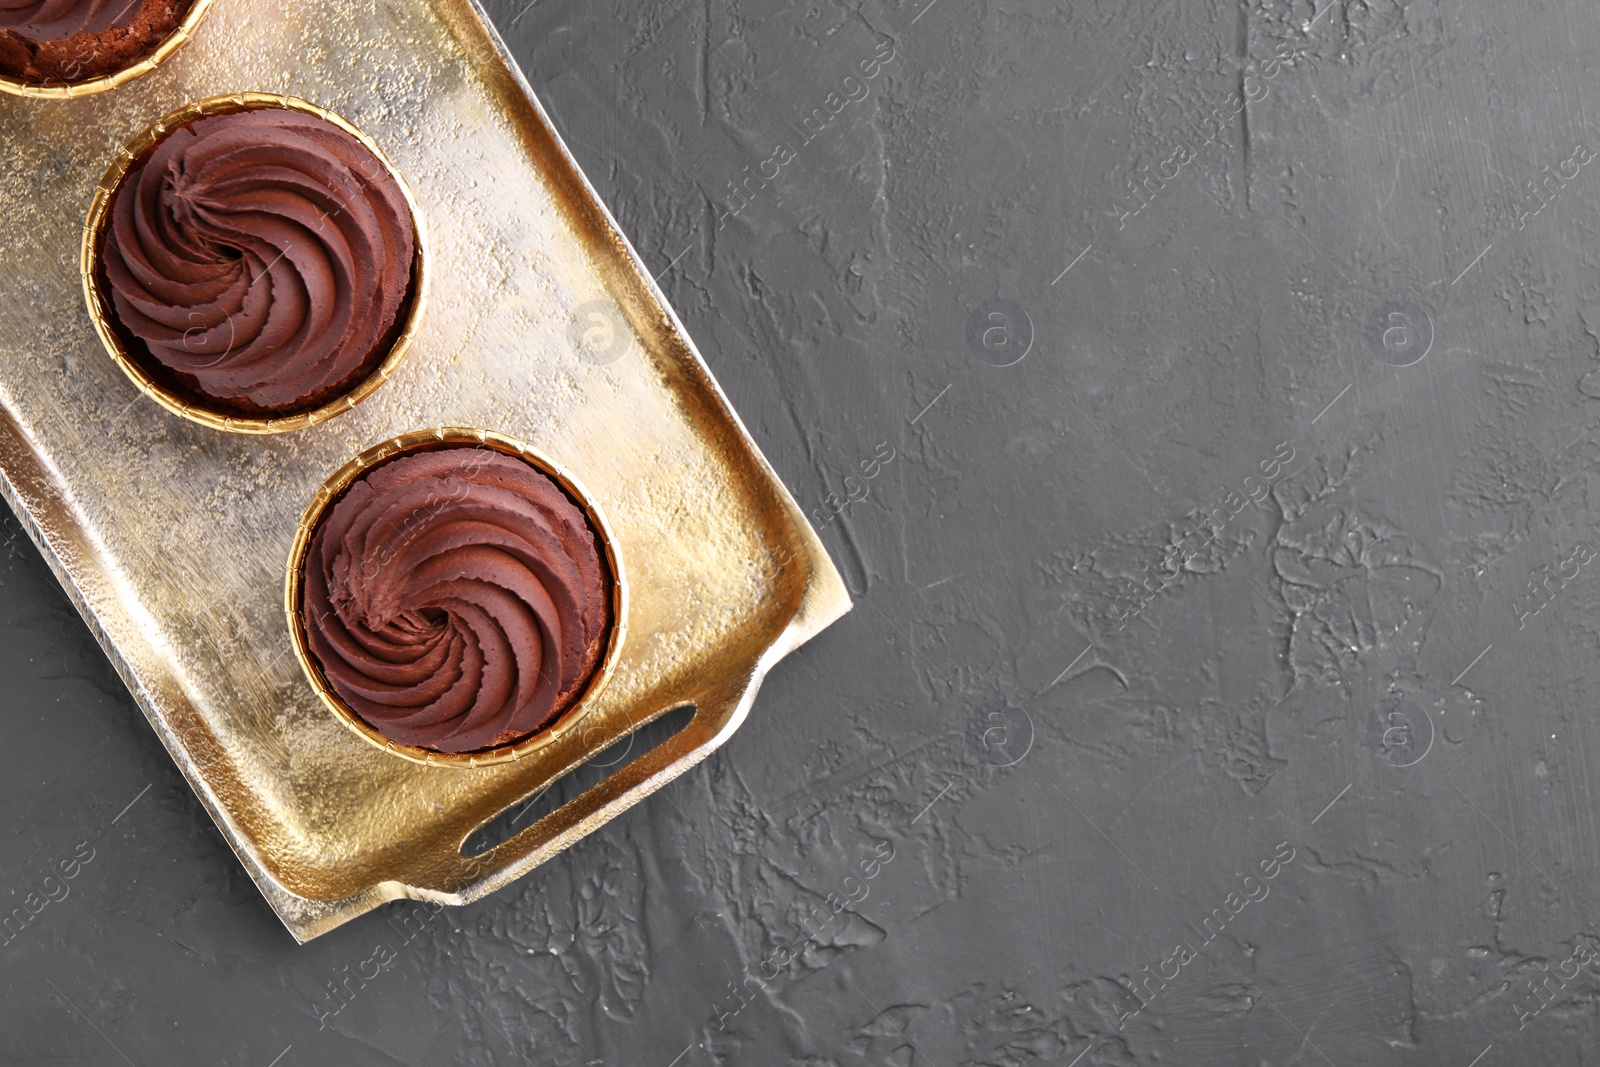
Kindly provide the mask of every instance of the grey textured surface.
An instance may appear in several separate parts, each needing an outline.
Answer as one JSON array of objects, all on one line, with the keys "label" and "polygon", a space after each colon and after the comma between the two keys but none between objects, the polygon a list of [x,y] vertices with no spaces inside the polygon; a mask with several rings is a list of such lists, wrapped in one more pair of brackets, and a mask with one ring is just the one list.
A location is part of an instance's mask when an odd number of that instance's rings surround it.
[{"label": "grey textured surface", "polygon": [[9,743],[0,750],[0,905],[44,905],[0,950],[0,1062],[298,1064],[953,1065],[1581,1063],[1595,1055],[1600,842],[1588,784],[1600,753],[1586,679],[1600,662],[1595,423],[1600,373],[1591,124],[1595,14],[1577,1],[1171,3],[719,5],[502,0],[490,10],[590,177],[652,267],[753,433],[817,522],[859,599],[855,612],[773,672],[747,725],[716,758],[511,889],[463,910],[396,906],[297,948],[259,898],[13,521],[0,557],[0,666]]}]

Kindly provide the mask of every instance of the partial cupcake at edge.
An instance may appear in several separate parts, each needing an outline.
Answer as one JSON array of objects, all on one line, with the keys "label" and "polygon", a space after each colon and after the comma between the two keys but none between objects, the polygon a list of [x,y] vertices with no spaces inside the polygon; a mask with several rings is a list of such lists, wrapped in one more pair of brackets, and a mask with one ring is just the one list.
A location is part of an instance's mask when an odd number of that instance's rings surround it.
[{"label": "partial cupcake at edge", "polygon": [[205,7],[204,0],[6,0],[0,3],[0,77],[23,86],[70,88],[110,79],[151,59],[183,30],[191,30]]},{"label": "partial cupcake at edge", "polygon": [[313,509],[291,567],[291,624],[312,679],[337,710],[358,720],[369,738],[428,753],[490,753],[528,740],[550,729],[602,682],[618,638],[619,576],[603,525],[569,482],[565,484],[526,457],[458,441],[441,445],[424,442],[425,450],[393,449]]},{"label": "partial cupcake at edge", "polygon": [[297,428],[336,414],[375,388],[400,356],[421,306],[421,232],[415,206],[397,174],[359,134],[327,112],[301,102],[250,94],[192,105],[148,132],[90,222],[94,262],[88,268],[91,303],[108,346],[140,385],[174,411],[226,428],[258,433]]}]

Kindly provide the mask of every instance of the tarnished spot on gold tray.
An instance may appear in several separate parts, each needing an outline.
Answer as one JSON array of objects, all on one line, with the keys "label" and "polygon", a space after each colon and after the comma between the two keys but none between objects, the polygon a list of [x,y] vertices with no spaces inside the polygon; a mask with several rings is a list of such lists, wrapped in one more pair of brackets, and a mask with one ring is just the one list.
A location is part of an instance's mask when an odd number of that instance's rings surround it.
[{"label": "tarnished spot on gold tray", "polygon": [[[113,92],[55,101],[0,96],[0,144],[13,165],[0,197],[0,485],[181,769],[273,908],[297,939],[310,939],[392,898],[470,902],[519,877],[702,760],[737,729],[769,667],[849,609],[849,596],[816,536],[740,424],[645,268],[588,185],[473,0],[299,0],[236,0],[212,6],[205,32],[149,74]],[[84,308],[79,262],[83,221],[115,152],[185,102],[250,91],[297,97],[343,116],[384,146],[428,220],[431,293],[410,353],[380,390],[338,418],[289,433],[249,436],[198,424],[151,404],[106,353]],[[482,427],[526,444],[567,470],[605,517],[627,570],[626,637],[605,687],[585,702],[582,725],[514,761],[465,768],[414,763],[367,743],[329,711],[297,662],[284,613],[284,572],[304,513],[330,474],[374,446],[426,426]],[[461,850],[472,833],[637,728],[686,703],[697,709],[683,730],[497,846],[469,858]],[[600,298],[613,308],[629,354],[607,366],[584,362],[567,336],[577,308]]]}]

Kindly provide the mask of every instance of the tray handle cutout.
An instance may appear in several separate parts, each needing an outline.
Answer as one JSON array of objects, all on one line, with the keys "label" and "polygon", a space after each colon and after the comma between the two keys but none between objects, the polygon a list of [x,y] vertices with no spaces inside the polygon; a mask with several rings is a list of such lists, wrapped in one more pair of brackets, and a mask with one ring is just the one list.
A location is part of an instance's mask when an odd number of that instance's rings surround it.
[{"label": "tray handle cutout", "polygon": [[532,796],[518,800],[484,823],[467,837],[461,850],[463,856],[476,858],[511,839],[522,829],[558,809],[572,796],[578,795],[669,740],[689,724],[696,710],[692,704],[673,708],[627,734],[604,749],[594,753],[564,775],[549,783]]},{"label": "tray handle cutout", "polygon": [[[626,762],[599,781],[503,841],[475,855],[460,854],[440,860],[434,886],[409,886],[402,896],[460,904],[474,901],[522,876],[698,764],[729,738],[747,715],[764,672],[752,671],[733,683],[671,703],[674,708],[689,706],[693,712],[675,733]],[[460,851],[502,816],[497,816],[462,839]]]}]

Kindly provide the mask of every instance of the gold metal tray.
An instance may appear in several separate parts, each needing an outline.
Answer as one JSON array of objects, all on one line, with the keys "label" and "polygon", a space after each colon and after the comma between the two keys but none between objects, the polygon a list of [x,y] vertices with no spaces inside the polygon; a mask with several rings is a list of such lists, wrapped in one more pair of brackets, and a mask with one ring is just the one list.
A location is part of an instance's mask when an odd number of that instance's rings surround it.
[{"label": "gold metal tray", "polygon": [[[736,418],[659,290],[571,158],[474,0],[296,0],[217,0],[191,41],[146,75],[105,93],[54,101],[0,95],[0,489],[17,511],[201,800],[289,931],[303,942],[395,897],[464,904],[512,881],[691,767],[732,735],[770,665],[850,609],[849,596],[814,533]],[[300,97],[339,113],[373,139],[409,182],[428,225],[432,289],[411,353],[360,406],[316,426],[268,437],[231,434],[175,416],[143,396],[102,347],[85,306],[77,269],[80,238],[97,183],[119,151],[158,118],[193,100],[246,90]],[[611,680],[585,711],[585,726],[517,761],[469,768],[423,765],[370,745],[329,713],[294,657],[283,611],[285,565],[303,512],[328,477],[365,450],[406,433],[441,426],[477,427],[525,442],[571,470],[605,512],[629,565],[626,631]],[[697,710],[682,731],[484,854],[463,856],[463,843],[477,829],[654,717],[689,703]],[[573,340],[590,323],[617,336],[599,357]]]}]

